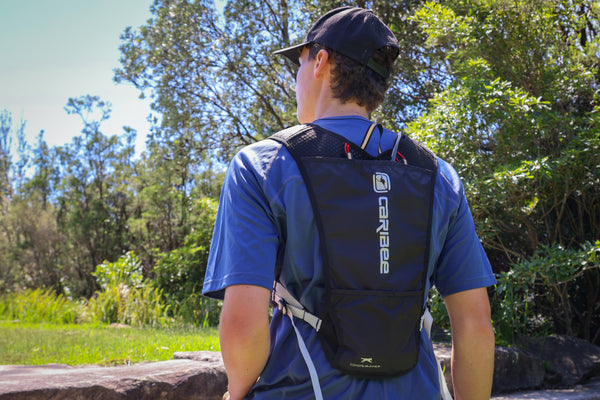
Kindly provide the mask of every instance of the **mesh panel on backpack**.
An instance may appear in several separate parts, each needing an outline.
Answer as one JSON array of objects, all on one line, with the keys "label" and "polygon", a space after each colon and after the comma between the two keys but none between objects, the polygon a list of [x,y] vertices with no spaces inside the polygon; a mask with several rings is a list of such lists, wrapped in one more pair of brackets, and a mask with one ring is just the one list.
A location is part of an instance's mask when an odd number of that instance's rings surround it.
[{"label": "mesh panel on backpack", "polygon": [[[289,148],[293,149],[296,155],[301,157],[312,156],[339,158],[347,158],[346,145],[354,160],[389,160],[391,157],[391,149],[383,152],[376,157],[372,156],[355,144],[349,141],[342,136],[313,124],[306,124],[308,125],[297,126],[286,129],[275,134],[271,138],[283,143]],[[435,155],[428,149],[418,142],[410,138],[403,136],[398,150],[407,161],[411,165],[426,169],[431,169],[433,165],[437,164]]]}]

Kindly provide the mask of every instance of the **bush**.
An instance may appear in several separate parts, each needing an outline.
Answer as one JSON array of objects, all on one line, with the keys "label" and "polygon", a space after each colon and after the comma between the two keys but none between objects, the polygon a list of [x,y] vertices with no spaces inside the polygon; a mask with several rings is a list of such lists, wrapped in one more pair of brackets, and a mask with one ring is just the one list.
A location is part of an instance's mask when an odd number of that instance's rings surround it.
[{"label": "bush", "polygon": [[169,308],[164,302],[161,290],[150,286],[142,279],[142,266],[140,261],[133,252],[129,252],[113,263],[105,262],[97,266],[93,275],[97,280],[103,290],[97,293],[89,302],[89,309],[92,320],[102,323],[120,323],[138,326],[148,325],[153,326],[162,326],[167,324],[167,312]]},{"label": "bush", "polygon": [[142,272],[142,264],[133,251],[130,251],[113,263],[105,262],[97,266],[95,270],[92,274],[96,279],[99,285],[105,290],[110,287],[114,287],[120,285],[124,285],[128,287],[136,287],[142,284],[143,279]]},{"label": "bush", "polygon": [[171,316],[181,318],[183,322],[205,326],[213,326],[218,324],[221,305],[218,301],[206,298],[201,295],[201,290],[204,280],[216,212],[217,204],[213,199],[203,198],[195,203],[195,207],[199,210],[198,218],[195,222],[195,229],[185,238],[183,246],[172,251],[160,254],[154,267],[152,285],[163,292],[170,307]]},{"label": "bush", "polygon": [[140,288],[133,289],[125,301],[122,320],[119,322],[135,326],[149,326],[156,327],[168,325],[167,313],[169,306],[165,304],[161,291],[155,288],[148,286],[144,286]]},{"label": "bush", "polygon": [[126,295],[121,293],[128,288],[125,286],[110,286],[103,291],[97,293],[89,300],[88,305],[91,319],[96,322],[109,324],[119,322],[122,318],[123,312],[122,310]]},{"label": "bush", "polygon": [[516,335],[530,334],[539,335],[555,333],[581,337],[595,343],[600,336],[600,304],[596,301],[600,295],[600,240],[594,244],[587,242],[579,249],[566,249],[559,245],[550,246],[542,245],[531,260],[524,260],[514,265],[511,270],[498,275],[498,283],[493,304],[498,319],[495,323],[499,339],[513,342]]},{"label": "bush", "polygon": [[431,314],[433,318],[433,324],[432,331],[443,331],[447,338],[451,328],[450,323],[449,317],[447,311],[444,301],[442,297],[437,290],[431,290],[429,295],[428,302],[430,309]]},{"label": "bush", "polygon": [[222,302],[217,300],[204,297],[201,293],[198,292],[192,293],[182,300],[176,303],[177,317],[181,319],[183,322],[204,327],[217,326],[219,322],[219,318],[222,306]]}]

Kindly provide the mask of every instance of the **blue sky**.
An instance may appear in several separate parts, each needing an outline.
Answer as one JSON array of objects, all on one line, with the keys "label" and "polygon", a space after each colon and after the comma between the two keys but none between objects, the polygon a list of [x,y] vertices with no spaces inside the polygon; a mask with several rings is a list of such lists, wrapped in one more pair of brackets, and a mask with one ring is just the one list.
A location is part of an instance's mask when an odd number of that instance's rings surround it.
[{"label": "blue sky", "polygon": [[104,100],[111,102],[113,111],[109,120],[104,122],[100,129],[107,135],[122,134],[124,124],[138,130],[138,149],[142,148],[149,126],[146,119],[150,112],[149,100],[139,100],[139,91],[129,84],[113,84],[113,69],[119,67],[119,36],[128,25],[137,28],[149,19],[152,0],[0,0],[0,110],[6,109],[13,114],[13,122],[23,118],[26,122],[25,132],[29,142],[33,144],[40,130],[45,130],[44,137],[50,146],[65,144],[81,132],[82,123],[78,116],[69,115],[63,110],[69,98],[88,94],[100,96]]}]

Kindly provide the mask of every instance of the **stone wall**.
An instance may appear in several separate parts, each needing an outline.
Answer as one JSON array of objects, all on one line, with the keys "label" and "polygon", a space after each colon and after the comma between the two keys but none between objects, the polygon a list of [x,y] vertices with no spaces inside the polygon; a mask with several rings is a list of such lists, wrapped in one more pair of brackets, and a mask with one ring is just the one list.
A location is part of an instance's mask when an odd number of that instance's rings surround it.
[{"label": "stone wall", "polygon": [[[174,353],[174,360],[113,367],[52,365],[36,366],[0,366],[0,400],[96,400],[189,400],[221,400],[227,384],[226,376],[220,353],[210,352]],[[594,377],[600,376],[600,348],[581,340],[560,336],[545,338],[522,338],[518,348],[496,347],[494,382],[493,392],[504,393],[530,389],[576,385]],[[447,381],[451,383],[450,347],[435,343],[434,349],[444,371]]]}]

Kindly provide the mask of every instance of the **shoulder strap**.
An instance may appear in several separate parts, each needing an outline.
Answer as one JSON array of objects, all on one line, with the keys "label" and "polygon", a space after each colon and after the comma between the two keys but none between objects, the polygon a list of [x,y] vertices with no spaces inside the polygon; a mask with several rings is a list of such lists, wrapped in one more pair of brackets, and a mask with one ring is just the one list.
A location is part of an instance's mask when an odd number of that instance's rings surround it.
[{"label": "shoulder strap", "polygon": [[434,153],[419,142],[407,136],[403,136],[398,148],[398,150],[406,159],[408,164],[429,170],[433,170],[437,169],[437,158]]}]

